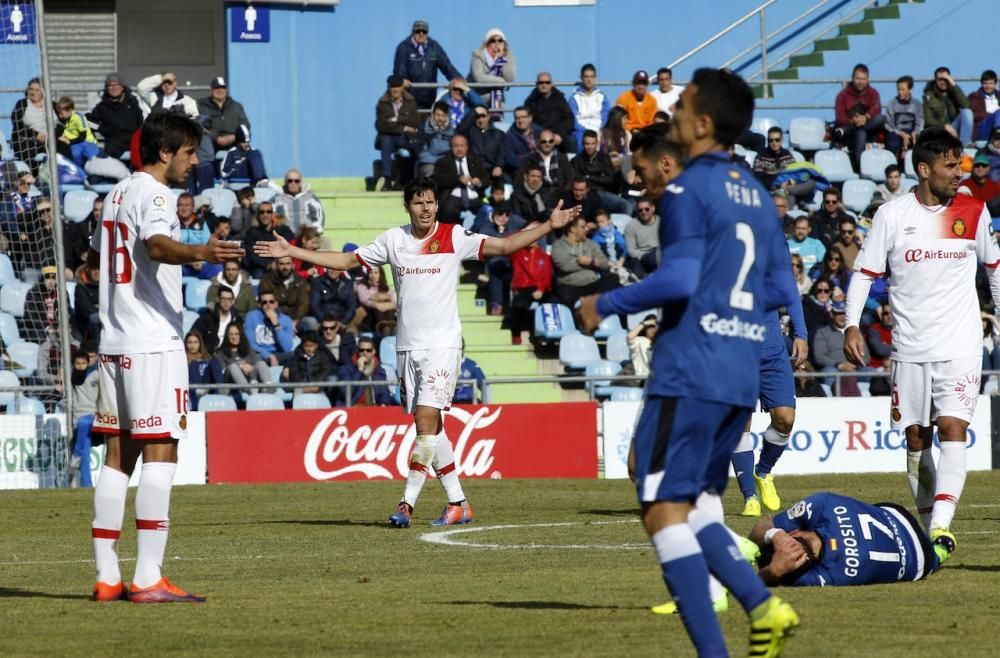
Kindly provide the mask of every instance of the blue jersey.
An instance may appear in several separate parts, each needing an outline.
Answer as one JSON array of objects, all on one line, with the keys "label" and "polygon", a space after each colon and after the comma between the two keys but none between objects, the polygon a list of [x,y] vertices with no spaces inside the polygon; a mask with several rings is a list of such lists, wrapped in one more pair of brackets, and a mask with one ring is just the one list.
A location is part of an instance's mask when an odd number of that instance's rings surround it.
[{"label": "blue jersey", "polygon": [[789,584],[800,586],[839,586],[875,584],[917,580],[937,570],[939,563],[928,538],[911,515],[900,507],[890,503],[871,505],[846,496],[824,492],[807,497],[773,519],[774,526],[789,532],[796,529],[816,531],[822,541],[822,548],[815,564]]},{"label": "blue jersey", "polygon": [[709,153],[691,160],[682,174],[672,181],[659,201],[661,266],[642,282],[602,295],[597,306],[601,314],[637,312],[660,306],[662,319],[652,357],[647,393],[651,396],[688,397],[746,407],[755,407],[759,392],[759,364],[767,334],[766,311],[798,302],[799,298],[791,272],[787,244],[781,232],[775,208],[766,190],[744,168],[734,165],[724,153]]}]

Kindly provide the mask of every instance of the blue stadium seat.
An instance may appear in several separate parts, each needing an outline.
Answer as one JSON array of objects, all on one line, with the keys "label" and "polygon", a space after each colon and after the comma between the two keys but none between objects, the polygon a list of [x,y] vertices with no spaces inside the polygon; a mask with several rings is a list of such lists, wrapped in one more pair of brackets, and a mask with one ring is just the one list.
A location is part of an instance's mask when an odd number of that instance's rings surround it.
[{"label": "blue stadium seat", "polygon": [[874,182],[870,180],[859,179],[846,181],[843,186],[843,203],[845,207],[852,211],[860,213],[869,205],[876,190],[876,186]]},{"label": "blue stadium seat", "polygon": [[[622,365],[619,363],[607,360],[590,361],[586,366],[585,371],[586,376],[603,376],[612,377],[621,371]],[[595,397],[604,398],[610,397],[611,393],[611,379],[595,379],[588,383],[588,387],[593,390]]]},{"label": "blue stadium seat", "polygon": [[755,116],[752,121],[750,129],[752,131],[760,134],[766,136],[770,128],[775,127],[781,128],[777,120],[771,117],[763,116]]},{"label": "blue stadium seat", "polygon": [[796,163],[797,162],[805,162],[806,160],[805,156],[800,152],[793,149],[790,151]]},{"label": "blue stadium seat", "polygon": [[618,230],[624,234],[626,226],[631,222],[632,218],[630,215],[622,213],[612,213],[610,217],[613,223]]},{"label": "blue stadium seat", "polygon": [[566,336],[579,333],[576,327],[572,312],[568,307],[560,304],[548,303],[539,304],[535,310],[534,321],[534,334],[537,338],[552,341],[560,340]]},{"label": "blue stadium seat", "polygon": [[622,332],[608,337],[606,344],[606,358],[611,361],[622,363],[630,361],[631,357],[628,345],[628,337],[626,333]]},{"label": "blue stadium seat", "polygon": [[0,253],[0,287],[9,283],[17,280],[17,276],[14,270],[10,259],[7,254]]},{"label": "blue stadium seat", "polygon": [[277,193],[275,189],[271,187],[253,187],[255,202],[257,203],[268,202],[272,202]]},{"label": "blue stadium seat", "polygon": [[[20,381],[18,377],[13,371],[7,370],[0,370],[0,387],[13,387],[20,386]],[[15,391],[0,391],[0,406],[8,405],[12,403],[15,395]]]},{"label": "blue stadium seat", "polygon": [[196,312],[185,308],[183,311],[183,323],[182,327],[185,335],[190,331],[195,323],[199,319],[199,314]]},{"label": "blue stadium seat", "polygon": [[400,395],[398,381],[398,375],[394,367],[388,366],[381,364],[386,373],[386,380],[392,382],[394,381],[398,383],[389,386],[388,388],[390,395],[395,403],[396,404],[400,404]]},{"label": "blue stadium seat", "polygon": [[31,288],[33,284],[17,281],[12,281],[0,288],[0,311],[6,312],[16,317],[22,317],[24,314],[24,306],[27,293]]},{"label": "blue stadium seat", "polygon": [[18,174],[26,172],[30,173],[31,168],[28,164],[23,161],[19,160],[14,160],[15,169],[18,173]]},{"label": "blue stadium seat", "polygon": [[794,148],[804,151],[821,151],[829,148],[829,143],[824,140],[826,133],[826,125],[823,120],[815,117],[796,117],[791,120],[789,127],[789,142]]},{"label": "blue stadium seat", "polygon": [[379,345],[378,354],[380,363],[384,366],[391,366],[394,370],[397,366],[396,336],[390,335],[382,338]]},{"label": "blue stadium seat", "polygon": [[229,217],[233,208],[237,203],[236,193],[228,189],[219,187],[214,187],[203,190],[202,194],[206,196],[210,199],[212,212],[217,216],[222,216]]},{"label": "blue stadium seat", "polygon": [[0,159],[6,161],[10,161],[14,159],[13,151],[9,144],[6,136],[2,130],[0,130]]},{"label": "blue stadium seat", "polygon": [[41,400],[21,394],[17,394],[16,398],[7,406],[7,414],[33,415],[42,415],[46,413],[45,405]]},{"label": "blue stadium seat", "polygon": [[610,401],[642,401],[644,391],[642,388],[625,386],[610,386]]},{"label": "blue stadium seat", "polygon": [[606,339],[615,334],[625,333],[618,315],[609,315],[601,321],[594,333],[594,337],[598,339]]},{"label": "blue stadium seat", "polygon": [[[280,382],[284,366],[280,365],[275,365],[273,366],[269,366],[270,374],[270,380],[272,383],[276,383]],[[277,388],[272,392],[284,402],[288,402],[292,400],[294,396],[294,390],[291,389],[287,391],[281,388]]]},{"label": "blue stadium seat", "polygon": [[90,182],[89,179],[86,185],[87,190],[91,191],[99,195],[105,195],[111,192],[114,187],[115,183],[107,182]]},{"label": "blue stadium seat", "polygon": [[569,370],[584,370],[589,363],[600,360],[600,355],[597,343],[593,337],[577,333],[564,336],[559,342],[559,361]]},{"label": "blue stadium seat", "polygon": [[246,411],[271,410],[285,410],[284,402],[276,395],[269,393],[256,393],[249,396],[246,402]]},{"label": "blue stadium seat", "polygon": [[73,190],[67,192],[63,200],[62,212],[65,218],[77,223],[83,222],[93,210],[94,200],[99,196],[96,192],[88,190]]},{"label": "blue stadium seat", "polygon": [[197,279],[195,281],[187,285],[184,290],[185,307],[193,311],[197,311],[205,307],[207,303],[207,294],[211,284],[211,280]]},{"label": "blue stadium seat", "polygon": [[238,409],[235,401],[230,395],[212,394],[206,394],[198,398],[198,411],[234,411]]},{"label": "blue stadium seat", "polygon": [[913,154],[912,149],[905,151],[904,158],[904,172],[906,177],[917,179],[918,178],[913,163]]},{"label": "blue stadium seat", "polygon": [[19,331],[16,320],[11,314],[4,312],[0,312],[0,337],[5,345],[21,342]]},{"label": "blue stadium seat", "polygon": [[916,186],[920,183],[916,178],[904,177],[901,182],[901,185],[904,190],[909,191],[915,186]]},{"label": "blue stadium seat", "polygon": [[838,149],[830,149],[817,152],[814,157],[814,164],[821,169],[824,176],[831,182],[837,183],[857,179],[858,175],[853,171],[849,156],[845,152]]},{"label": "blue stadium seat", "polygon": [[292,402],[292,409],[322,409],[331,407],[330,401],[328,397],[321,393],[295,393]]},{"label": "blue stadium seat", "polygon": [[7,353],[12,360],[21,367],[12,369],[18,377],[28,377],[34,375],[37,368],[39,350],[39,346],[34,343],[22,341],[22,342],[11,344],[7,346]]},{"label": "blue stadium seat", "polygon": [[864,151],[861,155],[860,165],[862,177],[880,183],[885,181],[885,169],[890,165],[896,165],[897,161],[895,155],[891,152],[884,149],[873,149]]}]

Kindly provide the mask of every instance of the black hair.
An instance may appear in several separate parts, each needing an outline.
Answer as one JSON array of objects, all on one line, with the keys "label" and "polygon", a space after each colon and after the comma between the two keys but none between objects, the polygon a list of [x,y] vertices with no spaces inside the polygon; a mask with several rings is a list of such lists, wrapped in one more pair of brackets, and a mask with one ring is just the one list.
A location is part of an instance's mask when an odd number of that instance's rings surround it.
[{"label": "black hair", "polygon": [[997,73],[991,69],[985,69],[981,75],[981,83],[990,80],[997,81],[998,79]]},{"label": "black hair", "polygon": [[[780,579],[781,584],[791,585],[798,581],[804,574],[811,570],[818,561],[818,557],[814,552],[806,539],[802,537],[792,537],[800,544],[807,557],[807,561],[802,566],[795,570],[785,574]],[[756,564],[759,569],[766,567],[772,562],[775,552],[773,546],[769,544],[761,548],[761,551]]]},{"label": "black hair", "polygon": [[833,186],[829,186],[825,191],[824,189],[823,194],[824,200],[826,195],[833,195],[839,202],[841,199],[841,191],[837,188]]},{"label": "black hair", "polygon": [[250,186],[239,189],[236,194],[238,200],[242,200],[254,197],[255,195],[254,188]]},{"label": "black hair", "polygon": [[408,207],[413,197],[421,195],[427,191],[433,192],[436,200],[437,194],[437,187],[435,183],[430,177],[418,176],[409,181],[404,187],[403,195],[404,205]]},{"label": "black hair", "polygon": [[666,73],[671,75],[672,77],[672,69],[668,67],[661,67],[656,71],[656,75],[658,76],[663,73]]},{"label": "black hair", "polygon": [[767,130],[767,134],[769,135],[773,133],[778,133],[782,135],[783,138],[784,133],[783,129],[779,126],[772,126]]},{"label": "black hair", "polygon": [[946,155],[952,155],[961,156],[963,149],[961,141],[943,128],[926,128],[919,136],[912,153],[912,160],[915,171],[920,163],[926,164],[928,167],[932,167],[935,160]]},{"label": "black hair", "polygon": [[521,105],[523,106],[517,106],[513,111],[512,116],[516,114],[518,112],[526,112],[529,116],[533,116],[531,111],[528,107]]},{"label": "black hair", "polygon": [[186,192],[183,192],[177,196],[177,201],[178,201],[183,198],[189,199],[194,200],[194,196],[189,192],[184,191]]},{"label": "black hair", "polygon": [[595,130],[587,129],[582,133],[581,145],[582,144],[582,139],[584,139],[589,137],[600,140],[598,134]]},{"label": "black hair", "polygon": [[939,66],[939,67],[935,69],[934,74],[935,78],[940,73],[946,73],[950,75],[950,73],[951,73],[949,68],[945,66]]},{"label": "black hair", "polygon": [[501,201],[493,205],[493,215],[501,214],[506,215],[512,215],[512,208],[510,203],[506,201]]},{"label": "black hair", "polygon": [[898,78],[896,82],[897,84],[904,83],[907,85],[908,89],[912,90],[914,83],[914,78],[909,75],[905,75]]},{"label": "black hair", "polygon": [[240,337],[239,345],[237,346],[235,351],[237,356],[246,357],[249,355],[250,349],[248,342],[245,338],[244,333],[243,324],[238,320],[234,320],[227,325],[223,335],[223,339],[218,349],[228,356],[234,356],[228,341],[228,337],[230,329],[235,326],[238,330]]},{"label": "black hair", "polygon": [[224,292],[228,292],[235,300],[235,293],[231,287],[223,285],[220,285],[217,293],[217,297]]},{"label": "black hair", "polygon": [[526,173],[530,171],[537,171],[544,174],[544,170],[542,166],[535,162],[529,162],[523,167],[523,172]]},{"label": "black hair", "polygon": [[690,83],[698,89],[693,101],[696,112],[710,116],[714,125],[714,139],[726,148],[733,146],[737,140],[751,125],[755,102],[753,92],[748,84],[736,73],[728,69],[699,68],[695,72]]},{"label": "black hair", "polygon": [[32,77],[28,82],[25,87],[24,93],[27,97],[28,89],[32,84],[37,84],[42,87],[41,81],[39,77]]},{"label": "black hair", "polygon": [[590,182],[586,176],[581,175],[577,174],[579,175],[574,176],[571,182],[571,187],[579,183],[586,183],[589,187]]},{"label": "black hair", "polygon": [[654,122],[670,122],[670,116],[668,113],[661,110],[658,110],[654,115]]},{"label": "black hair", "polygon": [[652,124],[635,133],[630,143],[630,149],[634,154],[642,151],[644,157],[652,161],[658,161],[663,155],[668,155],[679,161],[683,158],[683,152],[680,146],[668,138],[669,126],[666,124]]},{"label": "black hair", "polygon": [[309,341],[319,344],[321,344],[317,332],[313,330],[307,330],[301,332],[299,336],[302,343]]},{"label": "black hair", "polygon": [[868,66],[862,63],[857,63],[852,70],[852,76],[859,71],[863,72],[867,75],[869,74],[869,70]]},{"label": "black hair", "polygon": [[441,111],[447,114],[449,110],[448,105],[442,101],[438,101],[433,104],[432,108],[432,112],[437,111]]},{"label": "black hair", "polygon": [[896,173],[900,173],[901,171],[900,167],[896,164],[891,164],[885,167],[884,174],[887,179],[891,174]]},{"label": "black hair", "polygon": [[140,161],[147,165],[159,163],[161,150],[174,154],[187,146],[198,146],[202,138],[202,128],[197,122],[183,115],[172,113],[151,114],[142,125],[140,137]]},{"label": "black hair", "polygon": [[585,72],[590,71],[596,74],[596,70],[595,66],[591,63],[587,63],[582,66],[580,70],[580,74],[581,78]]}]

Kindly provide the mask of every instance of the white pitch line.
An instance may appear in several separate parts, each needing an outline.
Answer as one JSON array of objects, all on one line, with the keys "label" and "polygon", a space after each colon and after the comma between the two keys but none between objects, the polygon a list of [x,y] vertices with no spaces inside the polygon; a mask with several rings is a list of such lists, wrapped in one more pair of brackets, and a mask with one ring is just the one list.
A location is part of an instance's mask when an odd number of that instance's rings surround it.
[{"label": "white pitch line", "polygon": [[[265,560],[283,559],[278,556],[238,556],[216,557],[186,557],[176,556],[164,558],[173,561],[217,561],[221,562],[232,561]],[[22,566],[53,565],[79,564],[82,563],[93,564],[93,559],[75,559],[73,560],[31,561],[22,561],[0,562],[0,568]],[[134,562],[136,557],[120,557],[119,562]]]},{"label": "white pitch line", "polygon": [[443,545],[495,550],[530,549],[594,549],[603,550],[640,549],[650,547],[647,542],[639,544],[539,544],[535,543],[523,544],[484,544],[459,541],[451,538],[455,535],[516,528],[559,527],[594,525],[610,525],[630,523],[638,523],[638,519],[625,521],[565,522],[480,526],[461,528],[440,532],[425,532],[418,538],[423,541]]},{"label": "white pitch line", "polygon": [[965,504],[961,505],[962,507],[977,508],[995,508],[1000,507],[1000,503],[989,503],[985,504]]}]

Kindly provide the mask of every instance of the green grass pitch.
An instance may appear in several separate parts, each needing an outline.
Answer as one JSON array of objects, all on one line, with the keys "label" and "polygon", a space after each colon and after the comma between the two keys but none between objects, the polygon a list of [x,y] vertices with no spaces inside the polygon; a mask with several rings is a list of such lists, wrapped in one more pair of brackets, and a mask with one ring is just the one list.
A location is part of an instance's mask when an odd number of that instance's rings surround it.
[{"label": "green grass pitch", "polygon": [[[11,656],[163,655],[169,652],[210,656],[340,655],[355,656],[613,656],[694,655],[678,619],[653,616],[647,608],[668,598],[654,556],[638,523],[632,487],[625,481],[579,481],[478,480],[465,483],[478,520],[441,544],[422,540],[444,503],[439,486],[429,481],[409,530],[393,530],[384,523],[400,494],[401,482],[181,487],[174,490],[171,535],[164,572],[184,588],[209,596],[205,605],[96,604],[88,600],[93,578],[89,532],[92,492],[81,490],[15,491],[0,495],[0,609],[4,621],[0,653]],[[801,614],[802,626],[787,646],[786,655],[835,657],[997,656],[1000,618],[1000,472],[970,474],[955,525],[959,549],[942,571],[923,582],[858,588],[796,589],[783,593]],[[787,505],[814,491],[833,490],[868,500],[910,502],[903,473],[874,475],[778,477],[779,492]],[[732,656],[746,655],[746,617],[733,601],[722,621]],[[126,581],[135,567],[131,494],[120,551]],[[731,489],[726,495],[727,523],[742,533],[751,523],[739,516],[738,494]]]}]

